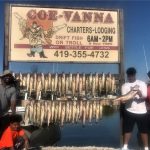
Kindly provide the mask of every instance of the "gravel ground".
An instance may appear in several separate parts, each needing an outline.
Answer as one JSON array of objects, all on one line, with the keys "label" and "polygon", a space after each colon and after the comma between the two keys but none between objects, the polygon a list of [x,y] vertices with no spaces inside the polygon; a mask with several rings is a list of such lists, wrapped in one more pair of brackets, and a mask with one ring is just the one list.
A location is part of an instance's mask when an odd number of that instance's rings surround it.
[{"label": "gravel ground", "polygon": [[84,147],[66,147],[62,146],[64,147],[46,147],[41,149],[44,150],[120,150],[118,149],[107,147],[90,147],[92,146]]}]

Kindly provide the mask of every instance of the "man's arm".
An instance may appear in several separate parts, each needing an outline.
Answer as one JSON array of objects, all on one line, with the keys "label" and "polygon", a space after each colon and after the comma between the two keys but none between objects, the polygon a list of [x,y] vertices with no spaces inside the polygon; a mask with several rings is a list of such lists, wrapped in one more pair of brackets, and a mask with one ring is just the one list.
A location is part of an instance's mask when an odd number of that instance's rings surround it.
[{"label": "man's arm", "polygon": [[10,107],[12,111],[12,114],[16,113],[16,103],[17,95],[16,90],[15,88],[11,96],[10,101]]},{"label": "man's arm", "polygon": [[23,137],[25,141],[25,149],[28,149],[29,147],[29,142],[27,137],[24,133]]}]

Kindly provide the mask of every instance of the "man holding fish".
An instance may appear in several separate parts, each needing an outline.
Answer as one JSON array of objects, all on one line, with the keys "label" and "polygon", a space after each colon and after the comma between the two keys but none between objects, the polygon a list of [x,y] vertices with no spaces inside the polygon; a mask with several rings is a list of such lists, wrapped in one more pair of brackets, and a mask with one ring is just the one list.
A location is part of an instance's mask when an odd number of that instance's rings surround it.
[{"label": "man holding fish", "polygon": [[129,100],[125,100],[120,98],[120,100],[125,106],[123,110],[122,116],[123,122],[123,146],[122,150],[128,150],[128,143],[131,137],[131,135],[134,125],[137,124],[138,129],[141,136],[142,141],[144,146],[144,150],[148,150],[148,137],[147,133],[148,133],[147,115],[147,111],[145,101],[146,96],[147,98],[147,88],[146,84],[142,81],[136,79],[136,69],[132,67],[129,67],[126,72],[128,81],[124,84],[123,83],[121,91],[123,96],[131,92],[132,90],[132,93],[135,92]]}]

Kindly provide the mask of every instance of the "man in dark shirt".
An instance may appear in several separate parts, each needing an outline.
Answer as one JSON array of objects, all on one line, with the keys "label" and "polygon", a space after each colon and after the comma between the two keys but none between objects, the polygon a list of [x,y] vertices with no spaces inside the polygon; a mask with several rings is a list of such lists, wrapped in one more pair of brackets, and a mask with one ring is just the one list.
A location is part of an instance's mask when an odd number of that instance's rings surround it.
[{"label": "man in dark shirt", "polygon": [[1,135],[4,130],[9,124],[9,117],[8,113],[7,113],[10,108],[12,112],[13,115],[15,113],[16,109],[16,98],[17,94],[16,89],[14,83],[14,78],[12,74],[9,70],[5,70],[3,74],[1,75],[0,76],[1,81],[0,88],[0,138],[1,136]]}]

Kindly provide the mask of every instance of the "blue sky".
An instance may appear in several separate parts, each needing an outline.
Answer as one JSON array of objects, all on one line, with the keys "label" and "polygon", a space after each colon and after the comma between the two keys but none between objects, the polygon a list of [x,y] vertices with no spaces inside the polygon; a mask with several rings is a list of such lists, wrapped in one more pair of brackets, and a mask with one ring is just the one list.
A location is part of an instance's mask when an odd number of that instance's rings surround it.
[{"label": "blue sky", "polygon": [[[21,2],[26,4],[28,3],[39,4],[43,4],[41,5],[47,4],[51,6],[56,6],[60,7],[64,6],[69,7],[100,8],[118,8],[123,9],[124,17],[124,59],[125,69],[131,66],[136,67],[138,74],[138,78],[147,81],[146,70],[145,61],[143,51],[143,45],[144,45],[146,53],[148,66],[150,70],[150,58],[149,60],[150,52],[150,15],[150,0],[144,1],[128,0],[124,1],[108,0],[103,1],[99,0],[79,0],[81,1],[69,0],[66,1],[62,0],[45,0],[41,1],[33,0],[28,0],[24,1],[18,0],[0,0],[0,8],[1,12],[0,19],[0,70],[1,73],[3,69],[4,42],[4,6],[6,2],[13,3],[19,3]],[[85,73],[91,72],[95,73],[96,72],[108,72],[117,73],[118,67],[115,65],[88,64],[72,64],[44,63],[44,68],[42,63],[22,63],[19,62],[15,63],[10,63],[9,67],[12,71],[17,72],[30,72],[34,67],[40,72],[63,72],[61,71],[68,72],[87,72]]]}]

